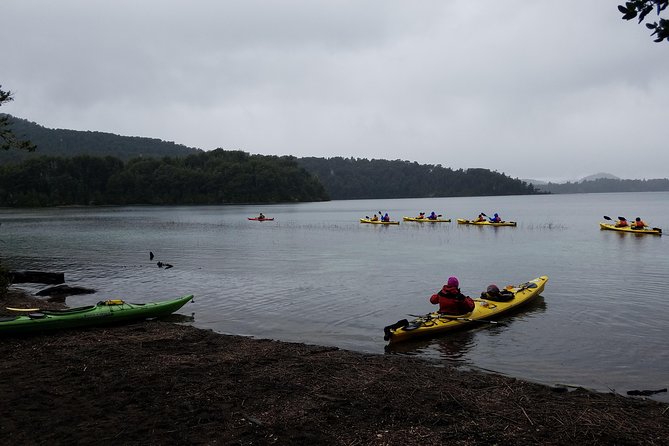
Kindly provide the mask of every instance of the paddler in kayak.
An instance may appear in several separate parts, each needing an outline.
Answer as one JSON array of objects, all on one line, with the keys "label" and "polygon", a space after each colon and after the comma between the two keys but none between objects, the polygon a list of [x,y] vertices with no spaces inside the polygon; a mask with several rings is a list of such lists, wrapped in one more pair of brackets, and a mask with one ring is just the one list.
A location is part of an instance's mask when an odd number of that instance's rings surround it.
[{"label": "paddler in kayak", "polygon": [[420,212],[418,216],[418,217],[415,218],[419,219],[423,219],[427,218],[425,216],[425,212]]},{"label": "paddler in kayak", "polygon": [[632,225],[632,229],[643,229],[647,226],[645,222],[638,217],[636,217],[635,220]]},{"label": "paddler in kayak", "polygon": [[485,216],[485,214],[481,213],[480,213],[476,219],[473,221],[478,222],[482,222],[486,221]]},{"label": "paddler in kayak", "polygon": [[261,220],[266,218],[265,215],[261,212],[260,211],[258,218],[259,219]]},{"label": "paddler in kayak", "polygon": [[494,284],[490,284],[485,291],[481,293],[481,298],[487,300],[502,302],[510,301],[514,298],[514,294],[507,290],[500,290],[498,286]]},{"label": "paddler in kayak", "polygon": [[629,226],[628,222],[627,221],[624,217],[619,216],[618,219],[618,220],[615,225],[615,227],[625,227]]},{"label": "paddler in kayak", "polygon": [[492,223],[498,223],[502,222],[502,220],[498,213],[494,213],[493,217],[492,217],[488,220]]},{"label": "paddler in kayak", "polygon": [[437,220],[438,216],[437,215],[433,210],[427,218],[428,219],[433,220]]},{"label": "paddler in kayak", "polygon": [[381,220],[383,222],[390,222],[390,218],[387,212],[383,215],[383,216]]},{"label": "paddler in kayak", "polygon": [[370,220],[371,221],[378,221],[379,219],[377,215],[375,214],[373,214]]},{"label": "paddler in kayak", "polygon": [[447,282],[438,293],[434,294],[430,297],[430,302],[433,304],[438,304],[439,308],[438,312],[441,314],[458,315],[469,313],[475,309],[475,303],[471,298],[462,294],[459,288],[459,282],[457,278],[452,276],[448,280]]}]

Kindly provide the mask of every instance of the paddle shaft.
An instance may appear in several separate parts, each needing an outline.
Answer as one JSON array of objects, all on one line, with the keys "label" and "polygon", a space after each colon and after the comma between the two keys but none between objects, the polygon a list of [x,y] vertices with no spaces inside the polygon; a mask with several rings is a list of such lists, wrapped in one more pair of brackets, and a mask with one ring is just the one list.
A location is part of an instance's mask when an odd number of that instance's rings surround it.
[{"label": "paddle shaft", "polygon": [[429,320],[438,319],[461,320],[476,322],[480,322],[494,324],[501,324],[497,321],[488,320],[484,319],[475,319],[463,317],[456,316],[452,316],[440,315],[435,318],[431,317],[427,317],[431,314],[425,315],[418,315],[408,314],[408,316],[420,318],[426,318],[426,316]]}]

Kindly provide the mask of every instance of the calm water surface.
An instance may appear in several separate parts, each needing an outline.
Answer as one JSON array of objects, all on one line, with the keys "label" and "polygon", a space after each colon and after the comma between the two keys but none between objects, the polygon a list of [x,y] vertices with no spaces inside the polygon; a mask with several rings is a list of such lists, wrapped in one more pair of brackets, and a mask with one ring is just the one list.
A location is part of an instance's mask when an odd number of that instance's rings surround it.
[{"label": "calm water surface", "polygon": [[[14,268],[65,272],[67,284],[97,288],[95,295],[68,297],[68,306],[78,306],[113,297],[140,303],[193,293],[197,298],[179,312],[186,315],[194,314],[193,325],[225,333],[335,346],[347,349],[382,354],[415,355],[485,369],[540,382],[578,385],[599,390],[659,389],[669,386],[669,342],[666,328],[669,312],[667,300],[669,261],[666,237],[629,235],[598,229],[603,215],[637,217],[669,231],[669,193],[530,196],[340,201],[301,204],[191,207],[127,207],[0,210],[0,250],[3,262]],[[433,310],[427,299],[452,275],[458,276],[464,293],[476,296],[489,284],[517,284],[544,274],[551,277],[543,294],[534,304],[509,318],[504,326],[482,326],[442,338],[415,342],[386,351],[382,328],[398,319]],[[388,227],[358,224],[358,218],[387,210],[394,219],[434,210],[453,219],[453,223],[429,224],[409,223]],[[472,218],[480,212],[499,212],[504,219],[518,221],[518,228],[457,226],[455,218]],[[277,219],[273,222],[255,222],[245,219],[260,212]],[[167,270],[156,267],[157,260],[175,266]],[[659,394],[656,399],[669,401],[667,394]],[[150,262],[149,251],[157,256]]]}]

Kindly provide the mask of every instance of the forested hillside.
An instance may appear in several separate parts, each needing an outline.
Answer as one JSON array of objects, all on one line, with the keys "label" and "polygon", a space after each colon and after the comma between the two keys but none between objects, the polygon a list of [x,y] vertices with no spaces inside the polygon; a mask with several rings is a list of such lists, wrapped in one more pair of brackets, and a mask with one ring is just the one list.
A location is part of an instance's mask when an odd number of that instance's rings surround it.
[{"label": "forested hillside", "polygon": [[559,183],[549,183],[537,186],[539,190],[556,194],[579,193],[594,193],[617,192],[640,192],[663,191],[669,191],[669,179],[632,180],[626,179],[619,179],[601,178],[596,180],[575,182]]},{"label": "forested hillside", "polygon": [[22,119],[12,118],[12,127],[17,136],[30,140],[38,147],[35,153],[13,150],[0,152],[0,206],[44,206],[74,204],[116,204],[149,203],[153,204],[271,202],[290,201],[317,201],[327,199],[396,198],[536,194],[533,186],[500,173],[484,169],[455,170],[437,165],[422,165],[415,162],[342,158],[302,158],[250,155],[244,152],[219,150],[207,152],[151,138],[129,137],[100,132],[49,129]]},{"label": "forested hillside", "polygon": [[79,155],[102,156],[112,156],[125,161],[137,157],[179,157],[201,152],[201,150],[170,142],[152,138],[124,136],[94,131],[80,131],[61,129],[50,129],[26,120],[9,116],[10,127],[17,137],[29,140],[38,147],[33,153],[16,150],[0,151],[0,164],[14,163],[42,156],[71,157]]},{"label": "forested hillside", "polygon": [[402,198],[464,196],[505,195],[519,195],[537,193],[534,187],[520,180],[511,178],[503,174],[485,169],[461,169],[455,170],[437,165],[423,165],[415,162],[403,161],[373,160],[335,157],[328,158],[299,158],[299,163],[318,178],[325,187],[332,199]]},{"label": "forested hillside", "polygon": [[41,157],[18,164],[0,165],[0,206],[41,206],[107,204],[209,204],[275,202],[321,201],[329,199],[319,181],[296,163],[296,158],[254,155],[239,151],[226,151],[219,149],[209,152],[204,152],[182,158],[136,158],[126,162],[117,158],[80,156],[70,158],[54,157]]}]

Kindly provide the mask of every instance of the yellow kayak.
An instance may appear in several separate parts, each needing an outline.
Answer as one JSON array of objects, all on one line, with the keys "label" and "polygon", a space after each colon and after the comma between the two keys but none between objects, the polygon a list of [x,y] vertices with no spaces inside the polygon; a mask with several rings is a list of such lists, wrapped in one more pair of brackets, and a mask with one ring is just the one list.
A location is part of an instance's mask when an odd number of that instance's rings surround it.
[{"label": "yellow kayak", "polygon": [[451,219],[443,219],[439,218],[435,219],[424,218],[410,217],[404,216],[403,219],[404,221],[421,222],[428,222],[432,223],[441,222],[451,222]]},{"label": "yellow kayak", "polygon": [[378,224],[383,225],[398,225],[401,223],[398,221],[389,221],[385,222],[380,220],[374,220],[362,218],[360,218],[360,223]]},{"label": "yellow kayak", "polygon": [[457,224],[466,224],[488,226],[517,226],[517,223],[514,221],[504,221],[496,223],[491,222],[487,220],[479,222],[474,220],[461,219],[457,219]]},{"label": "yellow kayak", "polygon": [[629,233],[642,234],[649,234],[662,235],[662,231],[661,228],[651,228],[647,227],[643,229],[634,229],[630,226],[624,227],[618,227],[614,224],[604,223],[600,223],[600,229],[605,230],[610,230]]},{"label": "yellow kayak", "polygon": [[485,299],[475,299],[475,307],[472,312],[462,315],[447,315],[434,312],[418,317],[412,321],[402,320],[384,328],[385,338],[391,344],[414,339],[419,337],[432,336],[482,323],[496,323],[490,320],[528,303],[542,293],[548,280],[548,276],[542,276],[518,285],[509,285],[505,289],[513,293],[514,297],[510,300],[502,302]]}]

